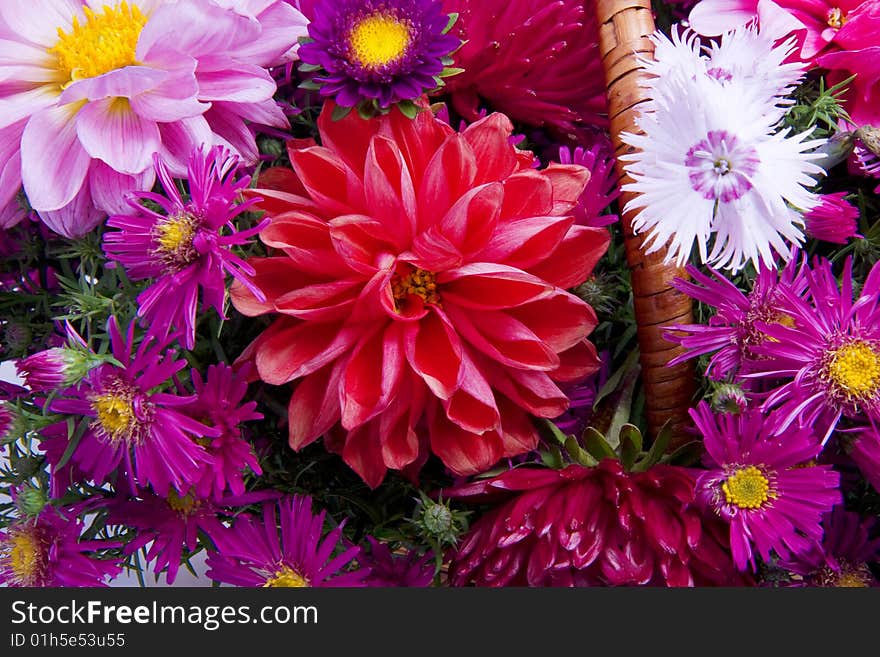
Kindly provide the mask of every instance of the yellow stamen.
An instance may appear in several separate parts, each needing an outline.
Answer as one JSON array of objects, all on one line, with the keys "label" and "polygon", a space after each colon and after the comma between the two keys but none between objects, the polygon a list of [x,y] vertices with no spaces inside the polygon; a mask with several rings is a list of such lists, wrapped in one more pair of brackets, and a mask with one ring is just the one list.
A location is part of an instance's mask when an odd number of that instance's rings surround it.
[{"label": "yellow stamen", "polygon": [[743,509],[757,509],[763,506],[773,495],[770,490],[770,483],[767,477],[755,466],[748,466],[737,470],[721,485],[727,502]]},{"label": "yellow stamen", "polygon": [[193,510],[199,506],[199,502],[195,500],[195,499],[191,492],[181,497],[177,491],[171,488],[167,496],[167,503],[171,509],[183,515],[189,515]]},{"label": "yellow stamen", "polygon": [[92,407],[95,412],[99,431],[112,441],[131,438],[136,420],[130,397],[119,393],[111,392],[95,396],[91,401]]},{"label": "yellow stamen", "polygon": [[147,19],[135,5],[129,6],[128,2],[120,2],[111,7],[105,4],[101,13],[96,13],[88,6],[83,7],[87,22],[81,24],[78,17],[74,17],[72,28],[67,32],[58,27],[59,40],[48,52],[58,57],[58,69],[67,83],[81,79],[95,77],[123,67],[138,64],[135,54],[138,40]]},{"label": "yellow stamen", "polygon": [[434,273],[416,267],[406,276],[395,276],[392,281],[392,293],[396,301],[403,301],[410,295],[418,296],[427,304],[439,304],[440,298],[437,290],[436,277]]},{"label": "yellow stamen", "polygon": [[826,22],[828,26],[838,30],[847,22],[847,18],[843,11],[837,7],[829,9],[826,15]]},{"label": "yellow stamen", "polygon": [[154,253],[172,270],[181,269],[195,260],[198,256],[193,244],[198,226],[197,218],[187,213],[170,216],[159,222],[153,227],[153,236],[155,247]]},{"label": "yellow stamen", "polygon": [[291,568],[283,564],[277,572],[271,578],[267,578],[263,586],[264,588],[269,587],[285,587],[300,588],[309,586],[308,580]]},{"label": "yellow stamen", "polygon": [[411,35],[409,26],[392,15],[387,13],[374,13],[364,18],[354,25],[347,36],[352,54],[357,63],[366,68],[377,68],[392,63],[404,55],[411,42]]},{"label": "yellow stamen", "polygon": [[880,356],[874,346],[864,341],[854,341],[830,353],[827,363],[827,374],[831,381],[842,395],[849,398],[866,399],[875,396],[880,388]]},{"label": "yellow stamen", "polygon": [[39,583],[40,573],[45,556],[43,548],[38,536],[26,527],[19,529],[10,529],[5,544],[0,544],[0,561],[12,574],[16,583],[23,586],[33,586]]}]

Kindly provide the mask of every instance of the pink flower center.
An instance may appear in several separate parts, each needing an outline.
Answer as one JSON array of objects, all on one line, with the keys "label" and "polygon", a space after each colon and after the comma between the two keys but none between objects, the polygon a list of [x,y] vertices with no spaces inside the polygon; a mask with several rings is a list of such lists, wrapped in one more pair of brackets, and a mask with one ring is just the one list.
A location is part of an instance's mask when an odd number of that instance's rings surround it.
[{"label": "pink flower center", "polygon": [[693,189],[709,200],[716,200],[726,203],[731,202],[741,197],[753,187],[749,179],[757,170],[760,160],[754,147],[740,143],[736,137],[725,131],[710,131],[707,137],[690,148],[685,156],[685,164],[690,170],[688,175]]}]

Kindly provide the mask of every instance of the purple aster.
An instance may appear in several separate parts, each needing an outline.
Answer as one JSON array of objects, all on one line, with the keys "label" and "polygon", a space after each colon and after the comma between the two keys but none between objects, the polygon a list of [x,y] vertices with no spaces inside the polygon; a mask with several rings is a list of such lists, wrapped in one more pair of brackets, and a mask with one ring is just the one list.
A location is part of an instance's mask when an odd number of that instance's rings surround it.
[{"label": "purple aster", "polygon": [[838,489],[839,475],[828,465],[811,465],[822,447],[810,428],[793,426],[781,436],[771,431],[773,421],[755,409],[738,414],[715,414],[703,400],[690,414],[704,439],[708,470],[698,477],[696,487],[699,500],[730,524],[730,542],[733,559],[738,569],[745,570],[749,564],[755,566],[753,547],[764,561],[769,561],[772,551],[784,560],[805,553],[822,537],[821,516],[842,499]]},{"label": "purple aster", "polygon": [[708,268],[712,276],[706,275],[690,264],[686,269],[695,282],[676,278],[672,283],[675,288],[697,300],[718,309],[708,324],[670,325],[664,339],[685,347],[685,353],[670,361],[669,365],[674,366],[691,358],[712,353],[706,375],[717,381],[756,366],[755,347],[767,339],[755,322],[791,324],[791,317],[780,311],[777,305],[781,289],[789,290],[792,296],[801,296],[806,289],[805,260],[798,266],[796,250],[782,271],[761,264],[749,295],[745,294],[715,269]]},{"label": "purple aster", "polygon": [[619,217],[613,214],[601,214],[620,194],[617,175],[614,166],[614,156],[610,144],[606,142],[599,142],[589,149],[578,147],[572,150],[564,146],[559,148],[558,161],[562,164],[574,164],[583,166],[590,170],[590,178],[573,211],[577,224],[598,227],[606,226],[615,223]]},{"label": "purple aster", "polygon": [[[184,201],[173,181],[166,165],[155,154],[154,165],[166,196],[150,192],[141,193],[129,203],[137,210],[136,214],[111,216],[106,225],[120,230],[104,233],[104,250],[107,257],[122,264],[132,280],[155,279],[138,297],[139,313],[150,333],[162,339],[173,329],[182,330],[184,347],[194,348],[198,296],[201,288],[203,306],[213,308],[225,319],[223,308],[226,291],[226,272],[262,299],[262,294],[249,280],[254,270],[230,250],[232,246],[244,244],[266,225],[265,221],[247,230],[237,231],[232,221],[260,199],[253,198],[239,205],[240,194],[248,185],[248,177],[236,177],[239,160],[222,147],[216,146],[207,151],[194,149],[188,163],[189,200]],[[153,202],[162,208],[161,214],[139,203],[137,199]]]},{"label": "purple aster", "polygon": [[852,260],[847,258],[839,288],[828,260],[817,259],[812,271],[807,271],[808,290],[811,303],[787,288],[779,288],[779,311],[792,318],[791,326],[759,322],[757,326],[770,338],[754,348],[755,353],[766,358],[766,367],[747,376],[783,379],[784,383],[775,387],[764,402],[763,409],[779,408],[780,431],[796,422],[816,427],[824,445],[842,417],[865,420],[876,428],[880,417],[880,310],[878,296],[880,292],[880,263],[874,265],[857,299],[853,300]]},{"label": "purple aster", "polygon": [[312,19],[308,26],[310,41],[300,46],[299,57],[307,66],[305,70],[320,70],[313,81],[321,85],[321,96],[334,97],[339,106],[386,109],[398,102],[415,100],[424,93],[439,87],[447,56],[461,44],[458,38],[447,33],[450,18],[442,12],[442,3],[436,0],[326,0],[314,6]]},{"label": "purple aster", "polygon": [[243,439],[240,423],[262,419],[263,415],[255,411],[256,401],[242,403],[247,391],[246,371],[237,373],[225,363],[209,366],[205,379],[196,369],[191,373],[196,399],[183,410],[193,418],[220,431],[218,436],[198,440],[213,458],[211,466],[203,469],[195,488],[199,496],[220,498],[228,489],[234,495],[244,494],[243,469],[248,468],[256,475],[262,474],[258,460],[250,443]]},{"label": "purple aster", "polygon": [[820,204],[804,215],[806,234],[813,238],[836,244],[846,244],[850,238],[859,236],[857,232],[857,223],[859,216],[859,210],[845,200],[846,192],[833,193],[820,196]]},{"label": "purple aster", "polygon": [[121,568],[118,558],[95,558],[96,551],[119,546],[115,543],[99,540],[79,540],[85,525],[73,514],[68,515],[49,504],[35,518],[17,521],[0,532],[0,583],[12,587],[91,587],[106,586],[107,582],[118,574]]},{"label": "purple aster", "polygon": [[[148,337],[143,340],[133,355],[134,322],[128,327],[127,336],[123,337],[115,320],[112,316],[108,323],[112,353],[119,365],[106,364],[90,371],[80,384],[61,393],[61,398],[50,401],[49,408],[53,412],[82,417],[85,425],[71,455],[75,464],[97,482],[105,482],[118,468],[121,475],[143,487],[151,484],[157,493],[165,495],[172,486],[180,492],[186,492],[201,477],[201,469],[210,465],[213,459],[196,439],[219,434],[218,430],[203,425],[184,414],[180,408],[192,402],[194,397],[183,397],[156,390],[187,365],[183,359],[176,359],[173,350],[163,351],[165,345]],[[49,462],[55,468],[58,462]]]},{"label": "purple aster", "polygon": [[840,433],[854,438],[842,441],[846,445],[846,449],[849,456],[856,465],[864,478],[871,484],[876,491],[880,491],[880,433],[877,428],[867,426],[859,429],[849,430]]},{"label": "purple aster", "polygon": [[15,415],[6,404],[0,401],[0,445],[4,445],[12,436],[11,433],[15,423],[16,417]]},{"label": "purple aster", "polygon": [[167,568],[166,580],[169,585],[173,584],[182,560],[184,548],[190,552],[197,548],[199,530],[211,536],[222,531],[223,527],[218,519],[218,509],[212,502],[196,498],[190,493],[181,496],[172,489],[166,497],[156,495],[149,490],[140,492],[139,499],[120,499],[110,505],[109,521],[137,529],[137,536],[125,545],[124,553],[128,556],[150,543],[146,556],[147,563],[155,561],[153,569],[157,574]]},{"label": "purple aster", "polygon": [[409,551],[397,552],[392,552],[388,545],[379,541],[372,537],[367,537],[370,547],[370,551],[361,555],[359,561],[369,568],[370,572],[366,580],[367,585],[371,587],[427,587],[432,584],[435,571],[433,554],[429,553],[424,555]]},{"label": "purple aster", "polygon": [[[207,560],[209,568],[207,575],[216,581],[247,587],[334,587],[363,586],[363,580],[368,574],[367,569],[347,570],[348,565],[361,553],[358,546],[342,546],[342,524],[324,535],[323,530],[326,511],[313,515],[311,497],[295,495],[280,500],[276,503],[264,503],[262,522],[250,516],[239,516],[231,528],[212,537],[216,545],[216,551],[210,551]],[[337,548],[342,549],[333,557]]]},{"label": "purple aster", "polygon": [[830,512],[825,514],[823,521],[824,535],[821,543],[816,543],[810,551],[796,560],[780,563],[782,567],[801,576],[805,585],[829,587],[865,587],[879,585],[868,564],[877,562],[880,558],[880,538],[871,538],[876,522],[874,518],[862,518],[856,513],[846,510],[842,505],[838,505]]}]

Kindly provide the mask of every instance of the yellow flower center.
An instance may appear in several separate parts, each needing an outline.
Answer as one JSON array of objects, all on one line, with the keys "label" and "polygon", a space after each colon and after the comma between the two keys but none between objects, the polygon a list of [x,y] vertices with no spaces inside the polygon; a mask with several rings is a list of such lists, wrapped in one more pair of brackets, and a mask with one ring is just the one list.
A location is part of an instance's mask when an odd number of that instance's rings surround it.
[{"label": "yellow flower center", "polygon": [[96,414],[96,419],[99,431],[112,441],[117,441],[131,437],[136,420],[130,397],[119,393],[111,392],[95,396],[91,401],[92,407]]},{"label": "yellow flower center", "polygon": [[263,585],[263,588],[274,587],[300,588],[309,586],[308,580],[291,568],[285,565],[280,568],[272,577],[267,579]]},{"label": "yellow flower center", "polygon": [[348,36],[348,40],[353,57],[357,63],[366,68],[375,69],[394,62],[405,54],[411,42],[410,26],[389,13],[374,13],[358,21],[351,29]]},{"label": "yellow flower center", "polygon": [[188,213],[169,216],[158,223],[153,227],[154,253],[169,269],[175,270],[181,269],[194,261],[199,256],[193,245],[198,226],[197,218]]},{"label": "yellow flower center", "polygon": [[195,499],[191,492],[181,497],[178,492],[172,488],[170,489],[166,499],[168,504],[171,509],[183,515],[189,515],[191,512],[200,505]]},{"label": "yellow flower center", "polygon": [[755,466],[748,466],[737,470],[721,485],[728,504],[732,504],[742,509],[756,509],[761,507],[773,496],[770,490],[770,483],[767,477]]},{"label": "yellow flower center", "polygon": [[396,275],[392,280],[392,293],[396,302],[401,302],[411,295],[419,296],[427,304],[439,304],[440,300],[436,282],[436,275],[432,272],[414,267],[411,272],[404,276]]},{"label": "yellow flower center", "polygon": [[873,574],[867,564],[863,563],[859,564],[840,559],[840,570],[834,570],[827,566],[823,567],[818,573],[816,579],[818,585],[824,587],[847,588],[865,588],[870,587],[874,580]]},{"label": "yellow flower center", "polygon": [[16,583],[25,586],[33,586],[38,583],[44,555],[42,545],[36,533],[25,529],[10,530],[5,545],[0,545],[0,561],[11,571]]},{"label": "yellow flower center", "polygon": [[880,387],[880,355],[870,343],[858,341],[843,346],[830,354],[827,369],[828,376],[835,386],[845,397],[863,399],[873,397]]},{"label": "yellow flower center", "polygon": [[828,26],[838,30],[847,22],[847,18],[843,11],[837,7],[829,9],[826,15],[826,21]]},{"label": "yellow flower center", "polygon": [[112,6],[105,5],[101,13],[96,13],[87,6],[83,7],[87,22],[81,24],[78,17],[74,17],[72,28],[67,32],[58,27],[59,40],[48,52],[58,57],[58,69],[69,82],[81,79],[95,77],[123,67],[137,64],[135,53],[138,40],[147,19],[135,5],[131,6],[126,2],[120,2]]}]

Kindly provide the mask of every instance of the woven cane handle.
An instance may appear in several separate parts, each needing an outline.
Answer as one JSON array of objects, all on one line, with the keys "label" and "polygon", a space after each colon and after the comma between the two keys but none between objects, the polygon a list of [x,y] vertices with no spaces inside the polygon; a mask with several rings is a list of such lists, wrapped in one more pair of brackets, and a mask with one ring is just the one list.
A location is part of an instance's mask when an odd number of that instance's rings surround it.
[{"label": "woven cane handle", "polygon": [[[646,411],[649,432],[654,436],[668,419],[677,430],[688,421],[688,411],[695,391],[693,366],[690,362],[668,368],[666,363],[681,352],[681,348],[662,339],[663,326],[693,322],[693,300],[668,285],[675,276],[686,277],[685,272],[676,266],[663,264],[666,247],[647,256],[643,250],[644,234],[637,236],[632,232],[632,221],[636,213],[628,212],[621,217],[627,260],[630,269],[643,379],[646,397]],[[599,29],[599,45],[605,71],[609,105],[610,131],[617,155],[635,150],[620,140],[620,132],[639,132],[635,125],[636,107],[647,99],[645,90],[638,84],[645,75],[637,59],[653,57],[654,47],[648,37],[655,29],[650,0],[595,0]],[[631,181],[618,158],[617,171],[621,185]],[[624,192],[619,199],[622,206],[636,195]],[[684,437],[676,430],[676,439],[679,443]]]}]

